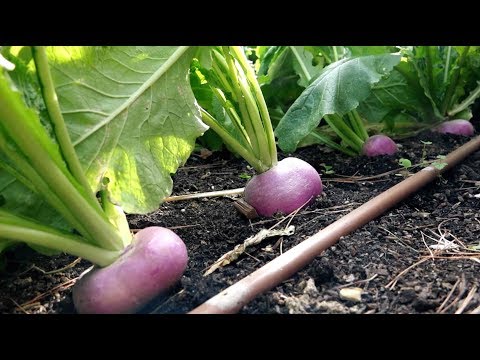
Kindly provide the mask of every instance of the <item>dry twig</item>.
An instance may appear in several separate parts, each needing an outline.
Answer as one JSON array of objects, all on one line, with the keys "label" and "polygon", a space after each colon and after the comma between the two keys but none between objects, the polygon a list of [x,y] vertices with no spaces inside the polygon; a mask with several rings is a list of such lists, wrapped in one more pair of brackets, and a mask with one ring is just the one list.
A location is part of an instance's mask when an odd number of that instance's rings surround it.
[{"label": "dry twig", "polygon": [[212,273],[220,267],[226,266],[237,259],[240,255],[244,253],[247,247],[255,245],[259,243],[268,237],[279,236],[288,236],[294,234],[295,226],[289,226],[285,229],[276,230],[268,229],[263,229],[255,235],[252,236],[247,239],[241,244],[236,245],[234,249],[221,256],[218,260],[215,261],[213,265],[209,267],[203,275],[206,276]]},{"label": "dry twig", "polygon": [[474,285],[467,295],[466,297],[460,306],[455,313],[456,314],[461,314],[469,304],[473,298],[477,290],[477,286]]}]

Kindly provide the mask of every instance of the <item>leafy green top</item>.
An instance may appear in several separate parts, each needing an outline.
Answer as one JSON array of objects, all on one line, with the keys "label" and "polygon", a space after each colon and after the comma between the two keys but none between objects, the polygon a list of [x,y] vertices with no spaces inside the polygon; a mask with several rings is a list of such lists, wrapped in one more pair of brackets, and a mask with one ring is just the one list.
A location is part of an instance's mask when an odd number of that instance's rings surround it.
[{"label": "leafy green top", "polygon": [[200,121],[197,107],[186,76],[192,56],[192,48],[170,47],[50,47],[48,52],[60,105],[78,156],[93,189],[99,191],[103,178],[108,178],[111,199],[129,213],[144,213],[152,211],[171,193],[172,183],[170,176],[188,157],[193,149],[195,139],[206,130],[206,126]]}]

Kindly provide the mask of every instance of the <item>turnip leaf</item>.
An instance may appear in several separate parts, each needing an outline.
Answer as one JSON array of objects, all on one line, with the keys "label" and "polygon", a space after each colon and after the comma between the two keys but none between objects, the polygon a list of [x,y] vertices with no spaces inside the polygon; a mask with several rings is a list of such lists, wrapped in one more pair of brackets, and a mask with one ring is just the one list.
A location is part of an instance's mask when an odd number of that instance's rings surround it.
[{"label": "turnip leaf", "polygon": [[51,47],[47,49],[60,104],[71,138],[90,184],[94,190],[99,190],[103,177],[110,179],[109,189],[113,201],[129,213],[144,213],[155,210],[165,197],[171,194],[172,186],[171,174],[186,161],[194,147],[195,139],[207,129],[199,119],[199,115],[187,76],[194,50],[184,47],[165,46],[161,47]]},{"label": "turnip leaf", "polygon": [[[382,79],[372,87],[372,91],[368,98],[361,103],[358,110],[361,115],[370,122],[381,122],[387,115],[392,118],[396,114],[405,114],[406,119],[410,115],[417,119],[429,119],[433,120],[434,114],[430,101],[423,92],[418,82],[413,84],[409,84],[408,80],[396,69],[400,67],[406,71],[412,66],[406,63],[401,63],[393,70],[389,76]],[[417,80],[413,77],[412,81]]]},{"label": "turnip leaf", "polygon": [[384,54],[344,59],[334,63],[325,68],[317,78],[300,96],[289,109],[276,128],[276,134],[278,138],[278,145],[283,151],[290,152],[294,151],[301,140],[317,127],[324,115],[331,114],[343,115],[357,107],[359,103],[369,96],[372,85],[378,82],[382,77],[390,72],[394,66],[400,62],[400,55],[392,54]]}]

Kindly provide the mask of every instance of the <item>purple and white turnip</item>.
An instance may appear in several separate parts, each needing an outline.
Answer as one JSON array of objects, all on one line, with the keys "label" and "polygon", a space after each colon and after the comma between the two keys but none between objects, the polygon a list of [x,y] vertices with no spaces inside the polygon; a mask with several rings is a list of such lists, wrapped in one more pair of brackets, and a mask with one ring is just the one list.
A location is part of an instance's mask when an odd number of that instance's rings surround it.
[{"label": "purple and white turnip", "polygon": [[264,216],[272,216],[275,212],[289,213],[297,209],[307,202],[312,201],[321,193],[323,188],[321,179],[318,173],[311,165],[304,161],[297,158],[290,157],[282,160],[275,166],[269,170],[250,179],[245,188],[245,201],[255,208],[258,214]]},{"label": "purple and white turnip", "polygon": [[395,154],[398,150],[396,143],[389,137],[385,135],[380,134],[378,135],[370,136],[365,142],[362,149],[362,154],[363,154],[369,157],[373,157],[383,155],[391,155]]},{"label": "purple and white turnip", "polygon": [[472,124],[467,120],[459,119],[455,119],[457,120],[452,120],[446,121],[437,126],[434,130],[440,133],[445,134],[450,134],[466,136],[474,136],[474,128]]},{"label": "purple and white turnip", "polygon": [[100,314],[133,313],[177,282],[185,271],[188,259],[186,246],[180,238],[171,230],[160,227],[149,227],[138,232],[131,243],[124,251],[120,258],[107,267],[95,269],[83,275],[73,289],[73,299],[76,310],[80,313]]}]

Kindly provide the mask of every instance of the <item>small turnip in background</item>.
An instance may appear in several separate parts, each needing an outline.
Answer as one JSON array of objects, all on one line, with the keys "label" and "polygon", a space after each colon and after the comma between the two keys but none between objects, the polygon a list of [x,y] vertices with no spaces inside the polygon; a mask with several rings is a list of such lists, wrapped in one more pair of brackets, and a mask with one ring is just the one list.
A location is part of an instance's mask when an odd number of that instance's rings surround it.
[{"label": "small turnip in background", "polygon": [[474,127],[469,121],[461,119],[457,119],[455,120],[445,121],[435,128],[434,130],[440,133],[445,134],[451,134],[467,136],[474,136]]},{"label": "small turnip in background", "polygon": [[255,208],[258,214],[264,216],[272,216],[275,212],[289,213],[297,209],[310,200],[311,202],[321,193],[323,188],[321,179],[318,173],[311,165],[304,161],[297,158],[290,157],[282,160],[275,166],[263,173],[255,176],[248,182],[245,188],[245,201]]},{"label": "small turnip in background", "polygon": [[395,154],[398,150],[396,143],[389,137],[385,135],[375,135],[368,138],[365,142],[363,146],[362,153],[367,156],[372,157],[383,155],[391,155]]},{"label": "small turnip in background", "polygon": [[180,279],[186,268],[188,258],[186,246],[180,238],[171,230],[160,227],[150,227],[141,230],[136,235],[131,245],[127,247],[119,259],[112,264],[104,268],[95,269],[85,274],[77,282],[73,290],[73,299],[76,310],[80,313],[107,314],[134,313],[156,296],[169,288]]}]

